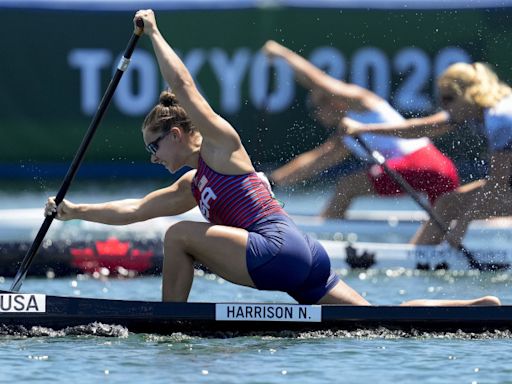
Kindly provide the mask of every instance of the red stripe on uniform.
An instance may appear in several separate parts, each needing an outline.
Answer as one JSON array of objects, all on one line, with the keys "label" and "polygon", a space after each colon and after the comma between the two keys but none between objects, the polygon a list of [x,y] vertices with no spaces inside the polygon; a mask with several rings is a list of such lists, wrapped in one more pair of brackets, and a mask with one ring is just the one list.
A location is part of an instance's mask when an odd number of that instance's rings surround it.
[{"label": "red stripe on uniform", "polygon": [[[254,173],[239,175],[223,175],[212,170],[200,156],[197,171],[192,183],[192,192],[204,216],[212,223],[242,228],[247,228],[263,217],[276,213],[286,214],[277,200],[273,198],[261,179]],[[205,195],[206,201],[202,201],[202,194],[206,189],[210,189]],[[204,184],[199,191],[199,183]],[[203,183],[205,177],[207,181]]]}]

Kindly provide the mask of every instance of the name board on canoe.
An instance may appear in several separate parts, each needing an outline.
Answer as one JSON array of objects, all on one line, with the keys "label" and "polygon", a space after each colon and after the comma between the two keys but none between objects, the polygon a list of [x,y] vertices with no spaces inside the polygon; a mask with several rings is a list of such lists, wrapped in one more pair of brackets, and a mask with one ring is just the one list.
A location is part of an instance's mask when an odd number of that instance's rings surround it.
[{"label": "name board on canoe", "polygon": [[20,312],[27,313],[42,312],[46,312],[46,296],[43,294],[0,294],[0,313],[9,312]]},{"label": "name board on canoe", "polygon": [[[445,261],[447,262],[459,259],[460,260],[462,256],[461,252],[454,248],[443,245],[434,246],[424,245],[417,245],[410,250],[406,250],[407,258],[411,258],[419,262],[432,262]],[[480,262],[510,262],[512,259],[512,251],[509,249],[476,249],[472,248],[471,252]]]},{"label": "name board on canoe", "polygon": [[275,321],[298,322],[321,322],[321,306],[317,305],[310,305],[256,304],[216,304],[216,320],[223,321]]}]

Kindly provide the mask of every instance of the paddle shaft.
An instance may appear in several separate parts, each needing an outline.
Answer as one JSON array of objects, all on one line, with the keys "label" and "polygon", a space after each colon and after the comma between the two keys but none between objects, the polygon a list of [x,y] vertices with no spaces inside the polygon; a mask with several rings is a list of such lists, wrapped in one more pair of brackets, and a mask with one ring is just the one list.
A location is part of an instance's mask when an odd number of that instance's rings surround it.
[{"label": "paddle shaft", "polygon": [[[138,29],[133,32],[116,71],[110,82],[77,152],[71,164],[55,198],[55,204],[58,206],[64,199],[73,179],[76,174],[85,155],[87,149],[107,109],[122,76],[128,67],[132,55],[136,45],[143,31],[143,24],[142,20],[137,20]],[[34,240],[21,263],[11,287],[11,291],[18,292],[21,286],[31,264],[44,238],[54,219],[56,214],[55,213],[46,217],[37,234]]]},{"label": "paddle shaft", "polygon": [[[375,163],[383,167],[387,174],[411,197],[426,211],[431,219],[442,231],[446,233],[450,230],[449,226],[445,224],[434,209],[422,199],[409,183],[397,172],[389,167],[386,162],[384,157],[377,150],[372,150],[359,135],[354,136],[357,141],[364,149]],[[482,265],[469,250],[459,243],[456,247],[466,258],[471,268],[478,269],[482,269]]]}]

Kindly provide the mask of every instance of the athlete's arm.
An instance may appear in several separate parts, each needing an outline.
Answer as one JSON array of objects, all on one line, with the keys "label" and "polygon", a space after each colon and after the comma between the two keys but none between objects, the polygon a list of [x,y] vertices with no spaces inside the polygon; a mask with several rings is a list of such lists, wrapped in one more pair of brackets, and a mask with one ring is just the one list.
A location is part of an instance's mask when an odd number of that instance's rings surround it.
[{"label": "athlete's arm", "polygon": [[60,220],[65,220],[78,219],[112,225],[124,225],[143,221],[157,217],[178,215],[185,212],[197,205],[191,191],[191,185],[192,179],[195,174],[195,169],[185,174],[180,179],[170,186],[150,193],[141,199],[127,199],[95,204],[75,204],[65,199],[57,208],[53,197],[49,198],[45,210],[45,215],[49,215],[54,212],[57,212],[56,218]]},{"label": "athlete's arm", "polygon": [[444,110],[435,114],[424,117],[407,119],[400,122],[393,123],[361,124],[349,118],[344,118],[340,121],[339,128],[340,133],[348,134],[353,136],[365,133],[387,134],[405,138],[434,137],[442,135],[452,129],[449,120],[449,115]]},{"label": "athlete's arm", "polygon": [[318,90],[323,91],[325,95],[341,101],[346,104],[348,109],[357,110],[365,109],[364,102],[367,98],[378,97],[373,92],[354,84],[349,84],[344,82],[329,75],[298,54],[274,41],[270,40],[263,46],[263,52],[270,57],[278,57],[286,61],[294,71],[298,82],[304,87],[311,90]]},{"label": "athlete's arm", "polygon": [[450,244],[457,246],[462,240],[472,220],[479,219],[486,219],[493,216],[500,216],[510,214],[511,198],[512,192],[510,184],[510,176],[512,173],[512,153],[504,151],[499,151],[491,154],[489,164],[489,174],[483,179],[478,180],[460,187],[458,189],[459,194],[466,194],[473,197],[464,205],[464,208],[456,218],[456,225],[448,234],[446,238]]},{"label": "athlete's arm", "polygon": [[157,26],[155,16],[152,10],[140,10],[135,14],[134,23],[140,17],[144,23],[144,33],[150,37],[161,72],[164,78],[171,87],[172,91],[177,97],[181,105],[187,112],[191,120],[202,135],[204,140],[216,143],[216,145],[221,146],[228,151],[234,151],[240,149],[241,143],[238,134],[233,127],[213,110],[198,90],[190,73],[182,61],[179,57],[162,36]]},{"label": "athlete's arm", "polygon": [[308,179],[329,168],[340,162],[349,154],[347,150],[342,144],[340,139],[337,135],[333,135],[325,142],[321,145],[296,157],[288,163],[279,168],[271,173],[270,178],[276,185],[283,186],[291,185],[298,182]]}]

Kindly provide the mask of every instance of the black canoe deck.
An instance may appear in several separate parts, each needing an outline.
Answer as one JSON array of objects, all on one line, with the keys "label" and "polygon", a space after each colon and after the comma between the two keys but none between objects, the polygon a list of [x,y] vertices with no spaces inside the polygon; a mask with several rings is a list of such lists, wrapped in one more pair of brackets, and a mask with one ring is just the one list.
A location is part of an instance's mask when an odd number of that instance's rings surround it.
[{"label": "black canoe deck", "polygon": [[[177,332],[206,335],[214,335],[219,332],[234,335],[290,331],[343,330],[386,328],[408,332],[412,330],[442,332],[452,332],[460,330],[468,332],[478,332],[512,329],[512,306],[490,307],[420,307],[376,306],[368,307],[333,305],[313,306],[303,306],[291,304],[261,303],[167,303],[148,301],[115,300],[28,294],[16,294],[4,292],[0,296],[0,324],[8,328],[29,328],[39,326],[56,330],[90,324],[95,322],[125,326],[130,332],[141,333],[170,334]],[[46,303],[38,308],[33,300],[37,296]],[[286,318],[287,311],[300,317]],[[40,312],[26,312],[36,309]],[[221,320],[228,314],[230,318]]]}]

